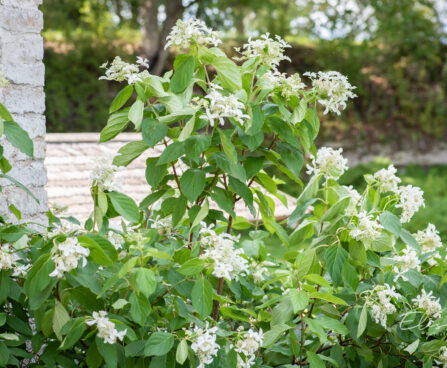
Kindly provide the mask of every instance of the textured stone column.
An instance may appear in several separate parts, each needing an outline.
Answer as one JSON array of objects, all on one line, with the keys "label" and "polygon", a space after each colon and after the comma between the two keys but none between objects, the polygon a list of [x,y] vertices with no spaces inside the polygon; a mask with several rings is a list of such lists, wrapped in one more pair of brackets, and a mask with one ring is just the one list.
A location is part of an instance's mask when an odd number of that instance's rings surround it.
[{"label": "textured stone column", "polygon": [[40,205],[36,202],[22,190],[5,180],[1,180],[3,192],[0,196],[0,213],[7,213],[10,204],[14,204],[22,213],[23,219],[45,223],[45,218],[44,214],[47,209],[47,197],[44,187],[46,183],[46,170],[44,165],[45,151],[45,102],[44,89],[43,40],[40,34],[43,27],[43,16],[38,7],[43,0],[0,0],[0,69],[10,82],[9,86],[0,90],[0,100],[12,114],[16,122],[20,124],[28,133],[34,144],[34,158],[31,159],[4,141],[5,155],[10,161],[13,168],[8,174],[15,178],[30,189],[40,201]]}]

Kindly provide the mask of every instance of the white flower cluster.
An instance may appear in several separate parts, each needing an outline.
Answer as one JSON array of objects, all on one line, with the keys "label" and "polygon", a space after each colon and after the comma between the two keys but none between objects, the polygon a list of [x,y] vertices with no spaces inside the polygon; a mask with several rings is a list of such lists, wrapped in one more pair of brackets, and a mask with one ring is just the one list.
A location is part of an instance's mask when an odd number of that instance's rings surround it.
[{"label": "white flower cluster", "polygon": [[388,169],[382,169],[378,171],[374,174],[374,177],[377,181],[379,185],[379,192],[396,192],[398,188],[398,185],[402,180],[395,175],[397,171],[393,165],[389,165]]},{"label": "white flower cluster", "polygon": [[206,102],[202,99],[200,103],[205,109],[205,114],[200,117],[203,119],[209,121],[211,126],[214,126],[215,121],[218,121],[223,126],[225,122],[224,118],[232,118],[242,124],[243,124],[244,120],[249,118],[248,114],[244,114],[243,109],[245,108],[244,104],[239,101],[236,96],[231,94],[227,96],[225,96],[218,91],[223,88],[215,84],[211,84],[210,92],[205,96]]},{"label": "white flower cluster", "polygon": [[418,211],[421,206],[423,207],[425,206],[423,198],[423,192],[420,188],[410,185],[406,185],[408,186],[399,187],[397,191],[400,197],[400,202],[395,206],[398,208],[402,208],[401,222],[405,223],[410,221],[413,215]]},{"label": "white flower cluster", "polygon": [[0,251],[0,270],[6,270],[11,269],[15,267],[15,260],[14,256],[11,252],[11,247],[7,244],[1,246]]},{"label": "white flower cluster", "polygon": [[213,357],[217,355],[220,347],[216,342],[216,337],[217,327],[215,326],[210,329],[207,321],[206,326],[203,330],[197,326],[191,331],[187,329],[186,334],[191,341],[192,341],[191,348],[199,359],[199,364],[197,368],[204,368],[206,364],[211,364],[214,358]]},{"label": "white flower cluster", "polygon": [[371,242],[378,238],[383,227],[377,220],[378,219],[373,219],[373,216],[365,211],[362,211],[357,215],[358,219],[358,224],[350,232],[351,237],[359,241],[367,241]]},{"label": "white flower cluster", "polygon": [[240,255],[244,253],[242,249],[235,249],[234,244],[236,239],[232,235],[225,233],[217,235],[212,229],[208,228],[207,231],[208,235],[202,236],[200,240],[203,247],[208,247],[200,257],[203,259],[212,259],[214,263],[214,269],[212,274],[219,278],[222,277],[229,280],[234,279],[240,274],[248,271],[248,261]]},{"label": "white flower cluster", "polygon": [[447,348],[446,346],[442,346],[440,349],[440,353],[436,361],[437,364],[442,364],[443,368],[447,368]]},{"label": "white flower cluster", "polygon": [[92,183],[92,186],[97,186],[100,191],[117,191],[121,190],[121,185],[117,180],[115,174],[123,169],[113,164],[113,157],[102,157],[97,159],[95,168],[92,171],[90,175],[90,179]]},{"label": "white flower cluster", "polygon": [[49,232],[48,233],[48,238],[54,237],[60,235],[64,235],[66,236],[71,235],[75,235],[81,233],[83,230],[80,226],[69,221],[61,218],[60,223],[54,224],[54,228]]},{"label": "white flower cluster", "polygon": [[[237,364],[237,368],[249,368],[255,364],[255,355],[262,345],[264,336],[262,329],[261,328],[258,333],[250,329],[246,332],[245,332],[237,342],[234,349],[238,353]],[[244,356],[244,358],[238,355],[242,353]]]},{"label": "white flower cluster", "polygon": [[391,287],[387,284],[383,285],[380,285],[374,288],[372,292],[372,297],[367,303],[370,307],[371,314],[374,319],[376,323],[380,323],[386,329],[387,316],[396,312],[396,307],[391,301],[400,299],[402,296],[396,292],[394,287],[395,286]]},{"label": "white flower cluster", "polygon": [[267,65],[272,68],[276,69],[276,68],[282,60],[286,60],[290,61],[289,57],[285,56],[285,49],[292,46],[276,34],[275,39],[271,39],[269,33],[265,33],[259,39],[253,40],[249,37],[248,43],[244,44],[241,48],[235,48],[236,51],[241,54],[241,57],[236,57],[233,59],[241,61],[248,60],[259,57],[261,63]]},{"label": "white flower cluster", "polygon": [[98,337],[103,338],[105,343],[112,344],[116,343],[117,339],[121,341],[123,340],[125,335],[126,335],[127,329],[120,331],[116,330],[114,323],[109,320],[105,311],[100,311],[98,312],[92,312],[92,320],[86,321],[86,324],[90,326],[96,325],[98,332]]},{"label": "white flower cluster", "polygon": [[440,239],[439,232],[433,224],[429,224],[425,230],[420,230],[415,234],[413,234],[414,237],[420,245],[423,253],[434,251],[438,248],[442,246],[441,237]]},{"label": "white flower cluster", "polygon": [[107,234],[107,238],[114,247],[116,250],[120,250],[125,242],[125,240],[122,235],[114,231],[108,231]]},{"label": "white flower cluster", "polygon": [[4,76],[2,72],[0,70],[0,88],[2,88],[6,87],[9,83],[9,82]]},{"label": "white flower cluster", "polygon": [[172,232],[173,226],[172,219],[171,217],[168,217],[164,218],[157,218],[153,220],[152,220],[150,227],[153,228],[157,229],[158,233],[162,235],[170,236]]},{"label": "white flower cluster", "polygon": [[399,278],[399,275],[411,269],[415,269],[420,270],[420,261],[418,256],[415,250],[408,248],[404,248],[402,252],[404,254],[392,257],[392,260],[397,263],[394,268],[395,272],[397,272]]},{"label": "white flower cluster", "polygon": [[53,214],[57,215],[58,216],[62,214],[67,211],[68,207],[69,206],[56,202],[52,202],[50,203],[49,204],[49,208]]},{"label": "white flower cluster", "polygon": [[82,247],[76,238],[67,238],[64,242],[58,243],[57,242],[53,250],[52,260],[53,259],[55,266],[54,271],[50,273],[49,277],[56,277],[61,278],[65,273],[77,268],[80,259],[82,262],[82,267],[85,267],[87,263],[86,257],[88,257],[90,252],[88,248]]},{"label": "white flower cluster", "polygon": [[32,264],[27,264],[17,265],[16,263],[12,276],[15,277],[22,278],[26,277],[28,272],[32,266]]},{"label": "white flower cluster", "polygon": [[423,289],[421,294],[416,297],[416,298],[412,300],[416,307],[423,311],[428,318],[433,319],[437,319],[441,317],[442,308],[440,303],[440,299],[433,296],[431,291],[427,294],[425,290]]},{"label": "white flower cluster", "polygon": [[348,216],[352,216],[357,215],[358,212],[357,207],[361,199],[361,196],[356,189],[354,189],[351,184],[350,186],[343,186],[348,192],[348,194],[350,198],[350,202],[345,212]]},{"label": "white flower cluster", "polygon": [[148,60],[137,56],[136,64],[131,64],[124,61],[117,55],[110,65],[110,67],[107,62],[102,65],[101,64],[101,68],[106,69],[105,76],[102,76],[98,79],[103,80],[108,80],[120,82],[127,80],[128,84],[133,84],[137,82],[141,82],[150,75],[147,70],[140,72],[140,67],[149,68]]},{"label": "white flower cluster", "polygon": [[352,91],[352,90],[356,88],[349,83],[347,77],[335,71],[321,72],[321,71],[317,73],[307,72],[303,74],[312,80],[312,84],[319,94],[319,98],[318,102],[325,107],[324,115],[331,111],[339,115],[340,113],[340,108],[345,110],[348,99],[357,97]]},{"label": "white flower cluster", "polygon": [[321,147],[317,152],[316,158],[313,156],[311,157],[312,165],[307,164],[307,169],[306,173],[310,175],[314,174],[317,175],[321,173],[327,178],[338,179],[348,168],[347,164],[348,160],[342,156],[343,149],[339,148],[338,150],[328,147]]},{"label": "white flower cluster", "polygon": [[297,72],[289,76],[285,73],[281,73],[277,71],[270,71],[270,70],[263,75],[272,83],[274,88],[280,89],[282,97],[289,98],[298,95],[298,91],[303,90],[306,86],[302,81],[300,76]]},{"label": "white flower cluster", "polygon": [[206,26],[206,25],[203,21],[195,19],[189,19],[185,21],[178,19],[176,24],[172,29],[170,33],[166,38],[167,42],[164,48],[173,47],[183,49],[190,48],[191,44],[194,43],[200,45],[207,45],[212,44],[213,46],[217,46],[222,42],[219,38],[219,33]]}]

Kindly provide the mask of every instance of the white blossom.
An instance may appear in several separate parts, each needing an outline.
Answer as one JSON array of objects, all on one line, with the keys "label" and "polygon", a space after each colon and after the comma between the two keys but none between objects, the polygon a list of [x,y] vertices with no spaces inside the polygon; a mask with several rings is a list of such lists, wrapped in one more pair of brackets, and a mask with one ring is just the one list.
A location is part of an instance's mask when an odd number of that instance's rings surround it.
[{"label": "white blossom", "polygon": [[415,269],[420,270],[420,261],[418,256],[415,250],[408,248],[404,248],[401,255],[397,255],[391,258],[396,263],[395,267],[395,271],[401,274],[411,269]]},{"label": "white blossom", "polygon": [[9,244],[5,244],[0,247],[0,270],[4,270],[13,269],[15,266],[15,258],[12,252],[11,248]]},{"label": "white blossom", "polygon": [[259,332],[256,332],[250,329],[242,335],[237,342],[234,349],[238,353],[244,355],[245,359],[238,354],[238,361],[237,368],[249,368],[255,364],[256,353],[262,345],[264,336],[262,329],[259,330]]},{"label": "white blossom", "polygon": [[293,96],[297,96],[299,91],[304,89],[306,86],[302,81],[300,76],[297,72],[289,76],[285,73],[281,73],[277,71],[272,71],[268,70],[264,75],[272,83],[273,87],[278,89],[281,91],[281,95],[286,98],[289,98]]},{"label": "white blossom", "polygon": [[172,232],[173,225],[171,217],[167,217],[165,218],[159,218],[153,219],[151,224],[150,227],[153,228],[157,229],[158,233],[161,235],[166,234],[164,235],[170,236]]},{"label": "white blossom", "polygon": [[397,171],[393,165],[389,165],[388,169],[382,169],[378,171],[374,174],[374,177],[377,181],[379,185],[379,192],[396,192],[398,188],[398,185],[402,180],[395,175]]},{"label": "white blossom", "polygon": [[140,67],[149,68],[148,60],[137,56],[136,64],[131,64],[124,61],[117,55],[109,67],[108,62],[105,63],[100,67],[106,69],[105,76],[102,76],[98,79],[103,80],[111,80],[119,82],[127,81],[129,85],[137,82],[141,82],[150,75],[146,70],[140,73]]},{"label": "white blossom", "polygon": [[276,34],[275,39],[270,38],[270,34],[266,33],[256,40],[248,39],[248,43],[244,44],[241,49],[240,47],[234,49],[242,55],[240,57],[236,57],[233,59],[241,61],[248,60],[259,57],[261,63],[267,65],[272,68],[276,69],[276,68],[282,60],[286,60],[290,61],[289,57],[285,56],[285,49],[292,46]]},{"label": "white blossom", "polygon": [[414,299],[412,301],[418,309],[422,310],[428,318],[433,319],[437,319],[441,317],[442,307],[440,303],[440,299],[433,296],[431,291],[427,294],[425,290],[423,289],[421,294],[420,294]]},{"label": "white blossom", "polygon": [[344,188],[348,191],[350,199],[350,203],[346,209],[346,213],[348,216],[352,216],[357,215],[358,211],[357,207],[361,199],[361,196],[356,189],[354,189],[351,184],[350,186],[343,186],[343,189]]},{"label": "white blossom", "polygon": [[429,252],[433,251],[442,246],[441,239],[439,235],[439,232],[433,224],[428,224],[428,227],[424,230],[420,230],[415,234],[413,234],[414,237],[421,246],[422,252]]},{"label": "white blossom", "polygon": [[52,260],[54,261],[55,267],[54,271],[50,273],[50,277],[56,277],[61,278],[65,273],[77,268],[79,261],[82,260],[82,267],[85,267],[87,263],[86,257],[88,257],[90,252],[89,249],[81,246],[77,238],[67,238],[64,242],[56,243],[53,249]]},{"label": "white blossom", "polygon": [[0,88],[4,88],[4,87],[8,86],[9,82],[4,76],[2,72],[0,70]]},{"label": "white blossom", "polygon": [[340,113],[340,108],[345,110],[348,99],[357,97],[352,91],[352,90],[356,88],[349,83],[347,77],[335,71],[321,72],[321,71],[317,73],[309,72],[304,73],[304,75],[309,77],[312,81],[312,85],[319,95],[319,103],[326,107],[325,108],[324,115],[331,111],[339,115]]},{"label": "white blossom", "polygon": [[242,124],[243,124],[244,120],[249,118],[249,116],[243,112],[245,106],[243,103],[239,102],[236,96],[231,94],[227,96],[225,96],[218,91],[221,87],[212,83],[209,93],[204,98],[209,102],[201,102],[205,108],[205,114],[200,117],[203,119],[209,121],[211,126],[214,126],[215,120],[223,126],[225,122],[224,118],[232,118]]},{"label": "white blossom", "polygon": [[310,175],[314,174],[317,175],[321,173],[327,178],[338,179],[348,168],[347,164],[348,160],[342,156],[343,149],[339,148],[338,150],[328,147],[321,147],[317,152],[316,158],[313,156],[311,157],[312,165],[307,164],[307,169],[306,173]]},{"label": "white blossom", "polygon": [[[16,265],[14,268],[14,270],[12,276],[15,277],[22,278],[26,277],[27,274],[29,270],[32,266],[31,264],[25,264],[21,265]],[[1,264],[1,260],[0,262]]]},{"label": "white blossom", "polygon": [[224,233],[218,235],[212,234],[201,238],[202,245],[209,246],[199,258],[213,260],[214,264],[214,269],[212,274],[219,278],[222,277],[229,280],[234,279],[240,274],[248,271],[248,261],[240,255],[244,254],[243,249],[236,249],[234,246],[235,238],[229,234]]},{"label": "white blossom", "polygon": [[120,234],[114,231],[108,231],[107,234],[107,238],[114,247],[116,250],[120,250],[125,242],[125,241],[124,237]]},{"label": "white blossom", "polygon": [[217,356],[220,346],[216,342],[216,337],[217,327],[215,326],[210,329],[207,321],[206,326],[203,330],[197,326],[191,331],[187,329],[186,334],[191,341],[192,341],[191,348],[194,352],[199,360],[199,364],[197,368],[204,368],[206,364],[211,364],[214,358],[213,357]]},{"label": "white blossom", "polygon": [[222,42],[219,38],[219,33],[206,26],[204,22],[200,20],[191,18],[184,21],[180,19],[176,21],[176,24],[172,29],[170,33],[166,38],[167,42],[164,48],[172,47],[182,49],[190,48],[192,44],[204,45],[210,45],[217,46]]},{"label": "white blossom", "polygon": [[397,191],[400,197],[400,202],[395,206],[398,208],[402,208],[401,222],[405,223],[410,221],[413,215],[418,211],[421,206],[423,207],[425,206],[423,198],[423,192],[420,188],[410,185],[406,185],[408,186],[399,187]]},{"label": "white blossom", "polygon": [[119,331],[115,328],[115,324],[107,317],[107,313],[104,311],[101,311],[92,313],[92,320],[85,321],[88,326],[96,325],[98,332],[98,337],[104,339],[104,342],[110,344],[116,344],[117,339],[121,341],[123,340],[126,334],[127,330]]},{"label": "white blossom", "polygon": [[447,368],[447,348],[446,346],[442,346],[440,349],[440,353],[436,361],[437,364],[442,364],[443,366],[443,368]]},{"label": "white blossom", "polygon": [[369,242],[373,241],[379,237],[383,226],[378,223],[377,219],[373,219],[373,216],[365,211],[362,211],[357,215],[358,219],[358,223],[350,232],[351,237],[359,241],[367,241]]},{"label": "white blossom", "polygon": [[100,191],[117,191],[121,190],[121,184],[117,181],[116,177],[116,173],[122,170],[122,167],[117,166],[113,164],[113,157],[101,157],[96,160],[96,164],[94,168],[90,174],[90,179],[93,186],[97,186]]},{"label": "white blossom", "polygon": [[68,207],[69,206],[56,202],[50,202],[49,204],[49,208],[53,214],[57,215],[57,216],[62,214],[67,211]]},{"label": "white blossom", "polygon": [[69,221],[61,218],[60,223],[55,223],[53,229],[47,234],[48,238],[49,238],[61,235],[76,235],[82,232],[83,230],[80,226]]},{"label": "white blossom", "polygon": [[387,284],[377,286],[372,290],[370,299],[368,299],[367,304],[370,308],[371,314],[376,323],[380,323],[385,329],[387,326],[387,316],[396,312],[396,307],[392,302],[401,298],[402,296],[396,292],[394,287],[395,286],[391,287]]}]

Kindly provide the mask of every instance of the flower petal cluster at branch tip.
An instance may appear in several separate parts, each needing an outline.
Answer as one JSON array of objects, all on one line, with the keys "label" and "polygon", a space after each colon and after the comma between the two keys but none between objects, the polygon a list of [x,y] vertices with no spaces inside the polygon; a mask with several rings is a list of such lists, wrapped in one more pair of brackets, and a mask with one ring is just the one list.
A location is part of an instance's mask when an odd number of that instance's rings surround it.
[{"label": "flower petal cluster at branch tip", "polygon": [[331,111],[339,115],[340,115],[340,108],[345,110],[348,99],[358,97],[351,91],[356,88],[349,83],[347,77],[335,71],[321,72],[321,71],[317,73],[307,72],[302,75],[308,76],[312,80],[312,84],[319,96],[318,102],[325,107],[324,115]]},{"label": "flower petal cluster at branch tip", "polygon": [[116,330],[114,323],[109,320],[105,311],[100,311],[98,312],[93,312],[92,315],[93,320],[85,321],[88,326],[96,325],[98,332],[98,337],[103,338],[105,343],[112,344],[116,343],[117,339],[122,341],[126,335],[127,329],[120,331]]},{"label": "flower petal cluster at branch tip", "polygon": [[123,169],[122,168],[113,164],[113,157],[103,157],[97,159],[95,168],[93,170],[90,174],[90,178],[92,185],[97,187],[101,191],[117,191],[121,190],[121,185],[117,180],[115,174]]},{"label": "flower petal cluster at branch tip", "polygon": [[49,232],[48,233],[48,238],[52,238],[52,237],[64,235],[64,236],[71,235],[76,235],[82,232],[83,232],[83,230],[80,226],[69,221],[64,219],[61,219],[59,224],[54,224],[54,228]]},{"label": "flower petal cluster at branch tip", "polygon": [[299,91],[304,89],[306,86],[302,81],[300,76],[297,72],[289,76],[285,73],[281,73],[277,71],[272,71],[268,70],[264,75],[272,83],[273,87],[281,91],[281,95],[286,98],[289,98],[293,96],[297,96]]},{"label": "flower petal cluster at branch tip", "polygon": [[235,60],[242,61],[248,60],[259,57],[260,63],[267,65],[272,68],[276,69],[276,68],[282,60],[286,60],[291,61],[289,57],[285,56],[285,48],[291,48],[291,45],[289,44],[276,34],[275,39],[270,38],[270,34],[266,33],[259,38],[260,39],[253,40],[249,37],[248,43],[244,44],[242,48],[238,47],[234,49],[242,55],[239,57],[234,57]]},{"label": "flower petal cluster at branch tip", "polygon": [[204,252],[200,257],[202,259],[211,259],[214,263],[214,268],[212,274],[219,278],[222,277],[229,280],[234,279],[240,274],[243,273],[248,272],[248,261],[240,255],[244,253],[242,249],[235,249],[234,244],[237,239],[229,234],[225,233],[217,235],[212,229],[208,228],[206,235],[202,236],[200,240],[202,246],[207,247]]},{"label": "flower petal cluster at branch tip", "polygon": [[6,270],[14,268],[15,264],[15,260],[13,255],[11,252],[11,247],[7,244],[0,247],[0,270]]},{"label": "flower petal cluster at branch tip", "polygon": [[170,236],[172,232],[173,227],[172,218],[168,217],[164,218],[159,218],[153,219],[151,224],[150,227],[156,229],[160,235],[163,235]]},{"label": "flower petal cluster at branch tip", "polygon": [[442,308],[440,303],[440,299],[433,296],[431,291],[427,294],[425,290],[423,289],[421,294],[411,301],[416,305],[416,307],[424,312],[428,318],[433,319],[437,319],[441,317]]},{"label": "flower petal cluster at branch tip", "polygon": [[420,261],[418,256],[415,250],[408,248],[404,248],[402,252],[404,254],[395,256],[391,259],[396,263],[394,270],[398,273],[398,277],[403,273],[411,269],[415,269],[420,270]]},{"label": "flower petal cluster at branch tip", "polygon": [[127,80],[128,84],[133,84],[137,82],[141,82],[150,75],[147,70],[140,72],[140,67],[149,68],[148,60],[137,56],[136,64],[131,64],[124,61],[119,57],[117,55],[109,67],[108,62],[105,63],[100,67],[106,69],[105,76],[102,76],[98,79],[103,80],[111,80],[115,81],[120,82]]},{"label": "flower petal cluster at branch tip", "polygon": [[[20,278],[24,278],[26,277],[28,272],[32,266],[31,264],[25,264],[21,265],[16,265],[14,268],[14,270],[12,276],[15,277]],[[0,262],[1,264],[1,260]]]},{"label": "flower petal cluster at branch tip", "polygon": [[243,124],[244,120],[250,117],[243,112],[245,106],[243,103],[239,102],[236,96],[231,94],[227,96],[225,96],[218,91],[222,89],[221,87],[215,84],[211,84],[210,92],[204,98],[210,103],[202,102],[198,104],[204,106],[205,110],[205,114],[201,115],[201,118],[209,121],[211,126],[214,126],[215,120],[222,125],[226,124],[224,118],[233,118],[241,124]]},{"label": "flower petal cluster at branch tip", "polygon": [[389,165],[388,169],[382,169],[378,171],[374,174],[374,178],[377,180],[379,187],[379,192],[396,192],[398,188],[398,185],[402,180],[395,175],[397,171],[393,165]]},{"label": "flower petal cluster at branch tip", "polygon": [[400,197],[400,202],[395,206],[398,208],[402,208],[401,222],[406,223],[410,221],[414,214],[418,211],[421,206],[423,207],[425,206],[423,198],[423,192],[420,188],[410,185],[406,185],[408,186],[399,187],[397,191]]},{"label": "flower petal cluster at branch tip", "polygon": [[400,294],[395,291],[395,287],[390,287],[388,284],[376,286],[371,292],[371,297],[367,300],[367,304],[370,308],[371,314],[374,319],[376,323],[380,323],[385,329],[387,326],[387,316],[396,312],[396,308],[392,301],[402,298]]},{"label": "flower petal cluster at branch tip", "polygon": [[264,336],[262,329],[259,330],[259,332],[256,332],[250,329],[243,334],[237,342],[234,349],[237,353],[241,354],[245,357],[238,355],[237,364],[237,368],[249,368],[255,364],[256,353],[262,345]]},{"label": "flower petal cluster at branch tip", "polygon": [[52,213],[58,216],[62,214],[67,211],[68,207],[69,206],[56,202],[52,202],[50,203],[49,204],[49,209],[50,209]]},{"label": "flower petal cluster at branch tip", "polygon": [[2,72],[0,72],[0,88],[4,88],[4,87],[8,86],[9,82],[4,76]]},{"label": "flower petal cluster at branch tip", "polygon": [[447,348],[446,346],[442,346],[440,349],[440,353],[437,359],[436,358],[436,363],[438,364],[442,364],[442,366],[443,368],[447,368]]},{"label": "flower petal cluster at branch tip", "polygon": [[120,250],[125,242],[125,241],[124,237],[120,234],[114,231],[108,231],[107,234],[107,238],[112,244],[116,250]]},{"label": "flower petal cluster at branch tip", "polygon": [[309,175],[316,174],[314,175],[323,174],[327,178],[338,179],[348,168],[347,164],[348,160],[342,156],[343,149],[339,148],[338,150],[328,147],[321,147],[317,152],[316,158],[313,156],[311,156],[312,165],[307,164],[307,169],[306,173]]},{"label": "flower petal cluster at branch tip", "polygon": [[192,331],[186,329],[186,336],[192,341],[191,348],[194,352],[199,360],[199,364],[197,368],[204,368],[206,364],[211,364],[214,358],[213,357],[217,356],[220,346],[216,342],[216,337],[217,327],[215,326],[209,329],[209,325],[207,321],[205,328],[203,330],[196,325]]},{"label": "flower petal cluster at branch tip", "polygon": [[172,29],[170,33],[166,38],[167,42],[164,49],[171,47],[182,49],[190,48],[192,44],[203,45],[203,46],[208,45],[218,46],[222,42],[219,38],[219,33],[206,26],[206,25],[203,21],[196,19],[188,19],[185,21],[178,19],[176,24]]},{"label": "flower petal cluster at branch tip", "polygon": [[348,194],[350,198],[350,202],[346,210],[346,215],[351,216],[357,215],[358,211],[357,207],[361,199],[361,196],[356,189],[354,189],[351,184],[350,186],[343,186],[348,192],[350,194]]},{"label": "flower petal cluster at branch tip", "polygon": [[359,241],[365,241],[370,242],[376,240],[380,235],[381,230],[384,227],[378,223],[377,219],[373,219],[373,216],[365,211],[361,211],[357,216],[358,220],[358,224],[350,231],[350,235],[355,239]]},{"label": "flower petal cluster at branch tip", "polygon": [[428,227],[424,230],[420,230],[415,234],[413,234],[414,237],[420,245],[422,250],[424,253],[433,251],[442,246],[441,237],[440,239],[439,232],[433,224],[428,224]]},{"label": "flower petal cluster at branch tip", "polygon": [[64,242],[56,243],[53,249],[52,259],[55,265],[54,271],[50,273],[49,277],[55,277],[62,278],[65,273],[77,268],[80,259],[82,262],[82,267],[85,267],[87,263],[86,257],[88,257],[90,253],[89,249],[81,246],[77,238],[67,238]]}]

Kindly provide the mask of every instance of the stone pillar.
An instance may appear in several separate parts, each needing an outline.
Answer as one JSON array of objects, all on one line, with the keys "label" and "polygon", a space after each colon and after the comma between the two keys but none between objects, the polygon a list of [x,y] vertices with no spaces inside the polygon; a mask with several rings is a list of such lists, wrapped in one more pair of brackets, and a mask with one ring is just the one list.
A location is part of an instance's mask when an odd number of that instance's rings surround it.
[{"label": "stone pillar", "polygon": [[44,90],[43,39],[40,33],[43,27],[43,15],[38,8],[43,0],[0,0],[0,70],[11,83],[5,88],[0,89],[0,100],[10,112],[17,123],[25,129],[34,143],[34,158],[32,159],[2,140],[5,150],[5,155],[10,161],[13,167],[8,174],[16,179],[29,188],[40,201],[40,205],[36,202],[21,189],[2,179],[3,192],[0,196],[0,213],[8,213],[9,204],[14,204],[22,213],[23,219],[45,223],[45,213],[47,209],[47,196],[44,187],[47,181],[44,163],[45,153],[45,99]]}]

